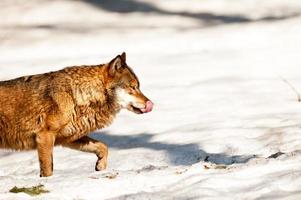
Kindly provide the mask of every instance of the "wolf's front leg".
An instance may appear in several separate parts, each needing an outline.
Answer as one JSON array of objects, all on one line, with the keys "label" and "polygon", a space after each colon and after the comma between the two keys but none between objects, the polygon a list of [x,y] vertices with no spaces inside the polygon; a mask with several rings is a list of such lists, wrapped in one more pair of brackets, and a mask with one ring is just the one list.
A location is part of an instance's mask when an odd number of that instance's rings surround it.
[{"label": "wolf's front leg", "polygon": [[40,177],[47,177],[52,175],[53,171],[53,149],[55,140],[55,136],[54,133],[46,131],[45,132],[41,132],[36,135],[36,139],[38,154],[40,165]]},{"label": "wolf's front leg", "polygon": [[94,153],[97,155],[98,159],[96,163],[95,170],[97,171],[104,170],[107,166],[108,149],[107,145],[100,141],[98,141],[88,137],[89,136],[85,136],[71,143],[63,143],[62,145],[70,148],[86,152]]}]

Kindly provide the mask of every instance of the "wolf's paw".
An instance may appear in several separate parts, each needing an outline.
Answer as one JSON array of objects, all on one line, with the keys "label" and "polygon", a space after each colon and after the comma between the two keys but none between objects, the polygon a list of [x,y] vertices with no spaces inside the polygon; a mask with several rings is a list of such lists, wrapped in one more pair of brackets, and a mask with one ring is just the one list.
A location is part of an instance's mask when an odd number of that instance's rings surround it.
[{"label": "wolf's paw", "polygon": [[106,169],[107,165],[107,159],[103,158],[99,159],[98,160],[96,163],[95,170],[97,171],[101,171],[105,169]]},{"label": "wolf's paw", "polygon": [[53,175],[53,172],[51,171],[41,171],[40,173],[40,177],[48,177]]}]

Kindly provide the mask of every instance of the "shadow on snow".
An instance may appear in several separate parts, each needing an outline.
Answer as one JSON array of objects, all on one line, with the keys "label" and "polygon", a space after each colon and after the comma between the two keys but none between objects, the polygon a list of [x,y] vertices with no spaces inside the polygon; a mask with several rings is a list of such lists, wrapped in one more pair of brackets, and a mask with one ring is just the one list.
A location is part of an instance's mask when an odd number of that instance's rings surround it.
[{"label": "shadow on snow", "polygon": [[152,134],[144,133],[137,135],[111,135],[105,132],[103,132],[90,134],[95,139],[100,140],[104,142],[111,148],[120,149],[124,149],[145,148],[158,151],[165,151],[169,158],[170,163],[174,165],[186,165],[186,166],[194,164],[200,161],[211,162],[211,163],[229,165],[236,163],[246,163],[251,159],[255,157],[255,155],[228,155],[224,153],[209,153],[201,149],[198,144],[194,143],[184,144],[175,144],[159,142],[152,142],[151,139],[155,136]]},{"label": "shadow on snow", "polygon": [[232,23],[241,23],[263,21],[274,21],[283,20],[294,17],[301,15],[294,13],[292,14],[288,14],[281,16],[266,16],[255,20],[241,15],[224,15],[216,14],[205,12],[198,13],[183,11],[171,11],[160,8],[153,4],[147,2],[143,2],[134,0],[113,0],[115,1],[107,0],[83,0],[81,1],[86,2],[94,6],[107,11],[125,14],[136,12],[151,13],[162,15],[177,16],[195,19],[199,20],[203,22],[208,26],[213,25]]}]

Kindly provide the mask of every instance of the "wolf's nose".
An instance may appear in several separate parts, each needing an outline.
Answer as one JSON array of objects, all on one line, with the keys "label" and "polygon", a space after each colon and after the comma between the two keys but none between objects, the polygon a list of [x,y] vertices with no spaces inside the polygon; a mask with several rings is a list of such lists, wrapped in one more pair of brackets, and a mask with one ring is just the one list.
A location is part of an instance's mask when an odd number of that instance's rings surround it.
[{"label": "wolf's nose", "polygon": [[151,112],[153,108],[154,105],[152,101],[151,102],[150,100],[146,102],[146,106],[145,111],[147,112]]}]

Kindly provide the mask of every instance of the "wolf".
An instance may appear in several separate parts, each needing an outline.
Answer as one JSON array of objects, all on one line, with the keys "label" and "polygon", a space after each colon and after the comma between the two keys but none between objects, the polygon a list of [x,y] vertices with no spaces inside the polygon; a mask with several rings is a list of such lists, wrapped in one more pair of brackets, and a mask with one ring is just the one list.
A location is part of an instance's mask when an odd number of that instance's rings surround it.
[{"label": "wolf", "polygon": [[97,160],[95,167],[97,171],[107,168],[108,149],[107,145],[100,141],[88,137],[88,134],[98,129],[104,128],[112,123],[117,113],[122,109],[126,109],[137,114],[141,114],[151,112],[154,104],[140,90],[140,83],[138,78],[130,67],[126,63],[126,54],[122,53],[106,64],[74,66],[65,68],[61,70],[42,74],[21,77],[11,80],[0,82],[0,148],[19,150],[28,150],[37,149],[40,168],[40,177],[47,177],[53,175],[53,150],[54,146],[59,145],[73,149],[96,154]]}]

